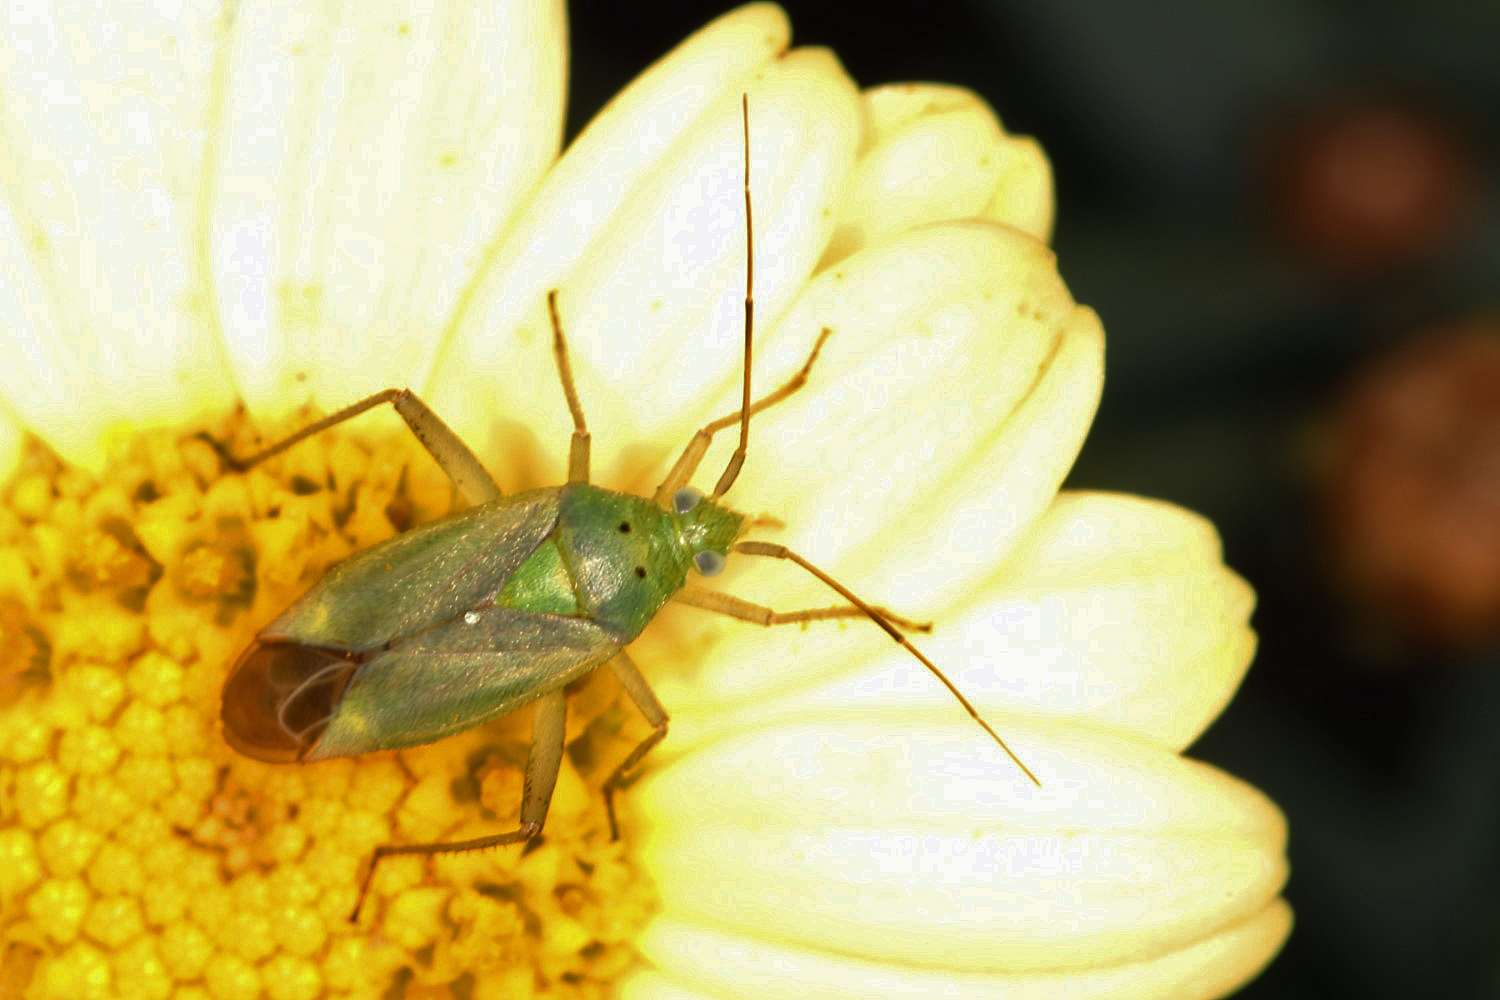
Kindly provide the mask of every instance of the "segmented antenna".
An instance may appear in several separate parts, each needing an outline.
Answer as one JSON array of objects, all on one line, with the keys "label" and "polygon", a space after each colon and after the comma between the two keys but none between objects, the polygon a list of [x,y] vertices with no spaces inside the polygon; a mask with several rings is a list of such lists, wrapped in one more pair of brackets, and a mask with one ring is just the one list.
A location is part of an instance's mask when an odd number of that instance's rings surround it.
[{"label": "segmented antenna", "polygon": [[802,568],[846,599],[918,660],[941,682],[972,718],[994,741],[1036,787],[1042,788],[1040,780],[978,712],[972,704],[934,663],[911,643],[881,610],[868,604],[831,576],[786,546],[775,543],[755,541],[741,541],[734,546],[734,551],[746,554],[764,556],[789,561]]},{"label": "segmented antenna", "polygon": [[746,458],[748,442],[748,431],[751,406],[752,335],[754,306],[753,295],[753,233],[750,182],[750,160],[748,106],[748,93],[742,93],[742,114],[744,161],[743,185],[746,231],[746,289],[744,303],[744,358],[742,388],[742,399],[739,443],[717,483],[711,497],[714,501],[723,496],[736,480]]}]

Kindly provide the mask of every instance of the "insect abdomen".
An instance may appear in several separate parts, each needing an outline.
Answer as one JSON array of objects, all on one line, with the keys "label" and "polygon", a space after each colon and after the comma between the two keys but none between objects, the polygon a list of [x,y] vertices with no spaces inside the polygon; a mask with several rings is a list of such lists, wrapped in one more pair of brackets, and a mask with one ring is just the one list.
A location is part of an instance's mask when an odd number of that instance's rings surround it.
[{"label": "insect abdomen", "polygon": [[238,659],[224,687],[221,715],[225,739],[232,747],[249,757],[271,763],[290,763],[302,759],[318,742],[331,719],[359,662],[347,654],[291,642],[256,642]]},{"label": "insect abdomen", "polygon": [[534,701],[547,692],[566,685],[613,656],[622,644],[608,630],[589,620],[493,607],[464,615],[440,627],[427,631],[363,664],[351,678],[319,742],[302,759],[310,761],[425,744],[468,729]]}]

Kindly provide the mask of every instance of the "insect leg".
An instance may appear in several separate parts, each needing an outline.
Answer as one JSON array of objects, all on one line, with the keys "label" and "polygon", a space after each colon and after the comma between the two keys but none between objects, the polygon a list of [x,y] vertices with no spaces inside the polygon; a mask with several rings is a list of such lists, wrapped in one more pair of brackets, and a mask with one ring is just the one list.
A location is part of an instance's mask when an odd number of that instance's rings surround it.
[{"label": "insect leg", "polygon": [[474,505],[498,498],[501,494],[499,487],[467,445],[430,408],[408,389],[390,388],[367,397],[303,428],[290,436],[244,459],[236,458],[219,442],[206,435],[201,435],[215,450],[226,465],[237,471],[244,472],[312,436],[387,402],[391,403],[419,441],[458,489],[468,503]]},{"label": "insect leg", "polygon": [[354,909],[348,919],[356,923],[378,864],[386,857],[417,854],[431,855],[472,851],[529,840],[540,833],[545,822],[558,775],[564,748],[566,712],[566,689],[559,688],[544,695],[535,702],[532,741],[525,771],[519,828],[505,833],[461,841],[421,844],[379,846],[374,851]]},{"label": "insect leg", "polygon": [[590,435],[586,427],[584,415],[577,394],[565,339],[556,304],[558,291],[554,289],[547,294],[547,304],[554,335],[553,342],[555,358],[561,383],[574,424],[574,429],[570,444],[568,482],[589,482],[590,452]]},{"label": "insect leg", "polygon": [[654,728],[654,732],[643,740],[615,770],[602,786],[612,839],[617,840],[619,836],[613,798],[627,773],[637,766],[647,753],[666,737],[669,717],[631,658],[622,650],[608,662],[609,667],[641,713]]},{"label": "insect leg", "polygon": [[[697,431],[653,496],[653,501],[660,506],[668,507],[674,494],[689,482],[703,459],[713,435],[719,431],[741,423],[741,413],[737,411],[711,422]],[[805,385],[811,370],[832,330],[825,327],[821,331],[807,359],[797,373],[779,388],[751,405],[750,414],[756,414],[787,398]]]},{"label": "insect leg", "polygon": [[[672,596],[673,601],[715,612],[756,624],[767,626],[823,620],[867,617],[865,610],[852,604],[787,612],[779,612],[723,592],[698,587],[688,584]],[[910,621],[882,607],[872,606],[880,616],[903,630],[927,633],[932,631],[932,623]]]},{"label": "insect leg", "polygon": [[863,601],[829,575],[784,545],[755,541],[741,541],[734,546],[735,551],[746,554],[764,556],[790,561],[801,567],[847,600],[880,627],[936,676],[972,717],[992,738],[1028,778],[1040,789],[1041,783],[1034,773],[1024,764],[966,698],[930,659],[923,654],[876,608]]}]

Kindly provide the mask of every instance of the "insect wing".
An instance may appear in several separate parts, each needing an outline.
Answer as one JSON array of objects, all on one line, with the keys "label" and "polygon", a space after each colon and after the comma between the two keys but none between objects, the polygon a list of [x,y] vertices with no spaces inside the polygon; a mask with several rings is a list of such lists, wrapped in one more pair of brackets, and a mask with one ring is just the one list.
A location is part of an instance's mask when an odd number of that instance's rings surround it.
[{"label": "insect wing", "polygon": [[580,677],[612,656],[625,644],[617,634],[593,621],[496,607],[474,612],[414,637],[374,657],[354,671],[317,745],[301,759],[310,761],[432,743],[520,707]]},{"label": "insect wing", "polygon": [[286,642],[354,653],[374,650],[488,604],[555,526],[559,509],[559,491],[555,487],[516,494],[413,529],[335,566],[324,578],[258,635],[261,642]]}]

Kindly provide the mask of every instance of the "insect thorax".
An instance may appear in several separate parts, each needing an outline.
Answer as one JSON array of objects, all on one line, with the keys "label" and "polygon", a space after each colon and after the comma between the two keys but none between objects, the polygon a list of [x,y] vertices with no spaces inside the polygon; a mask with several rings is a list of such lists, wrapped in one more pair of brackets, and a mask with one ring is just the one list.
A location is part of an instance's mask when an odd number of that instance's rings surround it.
[{"label": "insect thorax", "polygon": [[614,631],[624,641],[632,640],[684,584],[696,553],[710,547],[725,552],[742,526],[742,516],[706,501],[685,515],[668,514],[648,499],[584,484],[570,484],[562,488],[560,512],[556,528],[543,545],[555,545],[556,554],[538,553],[542,559],[558,558],[565,566],[578,600],[577,614],[589,617]]}]

